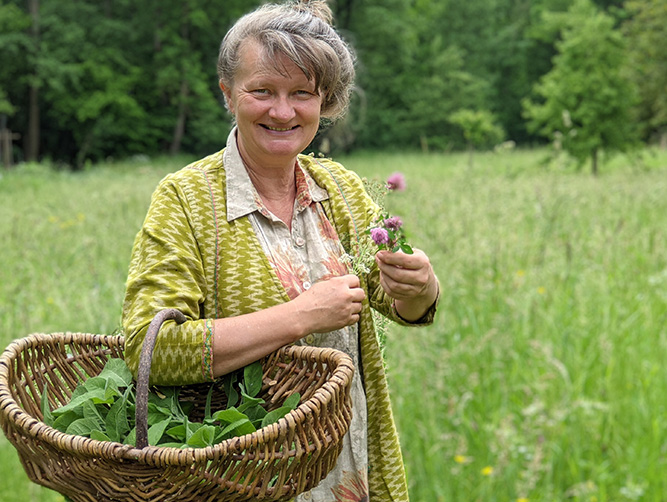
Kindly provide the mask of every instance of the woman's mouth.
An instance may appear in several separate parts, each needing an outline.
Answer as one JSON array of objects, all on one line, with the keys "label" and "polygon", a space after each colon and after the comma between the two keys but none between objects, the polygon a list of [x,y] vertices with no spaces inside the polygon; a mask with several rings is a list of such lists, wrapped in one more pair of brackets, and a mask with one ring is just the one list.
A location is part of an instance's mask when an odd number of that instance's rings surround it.
[{"label": "woman's mouth", "polygon": [[287,127],[278,127],[262,124],[262,127],[268,130],[278,132],[285,132],[290,131],[297,128],[299,126]]}]

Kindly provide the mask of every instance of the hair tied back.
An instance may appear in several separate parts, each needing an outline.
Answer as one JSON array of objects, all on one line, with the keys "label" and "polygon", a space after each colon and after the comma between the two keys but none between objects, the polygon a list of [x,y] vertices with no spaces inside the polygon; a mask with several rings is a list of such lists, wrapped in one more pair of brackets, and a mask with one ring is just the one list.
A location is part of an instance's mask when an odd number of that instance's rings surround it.
[{"label": "hair tied back", "polygon": [[315,17],[320,19],[329,25],[333,25],[333,13],[325,0],[295,0],[291,5],[293,9],[299,12],[307,12]]}]

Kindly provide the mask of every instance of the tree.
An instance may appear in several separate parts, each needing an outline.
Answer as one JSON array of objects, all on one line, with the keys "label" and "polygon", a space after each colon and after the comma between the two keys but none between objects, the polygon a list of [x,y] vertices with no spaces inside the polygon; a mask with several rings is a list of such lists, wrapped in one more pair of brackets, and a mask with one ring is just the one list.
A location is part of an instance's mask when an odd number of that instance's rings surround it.
[{"label": "tree", "polygon": [[601,12],[588,0],[576,0],[567,13],[567,24],[561,33],[562,38],[556,45],[558,53],[554,58],[552,70],[541,78],[534,90],[542,99],[541,103],[527,99],[522,104],[531,129],[551,138],[557,132],[562,134],[564,150],[570,154],[582,165],[586,159],[591,158],[593,175],[598,173],[598,156],[600,152],[624,151],[636,144],[636,131],[631,119],[631,109],[635,101],[636,90],[623,73],[626,55],[623,36],[614,27],[614,19]]},{"label": "tree", "polygon": [[623,30],[628,40],[629,57],[627,63],[627,70],[632,80],[639,89],[640,99],[635,110],[637,119],[641,126],[642,138],[658,137],[663,145],[667,145],[667,52],[665,48],[667,44],[667,3],[663,0],[629,0],[626,4],[626,9],[632,16],[624,23]]},{"label": "tree", "polygon": [[475,147],[482,147],[497,143],[503,139],[504,133],[501,127],[497,125],[496,120],[493,114],[486,110],[479,110],[461,109],[451,115],[449,119],[452,123],[460,127],[468,145],[469,155],[469,166],[472,167],[473,163],[473,155]]},{"label": "tree", "polygon": [[366,97],[367,111],[364,126],[359,132],[358,142],[362,147],[380,148],[389,146],[415,148],[432,146],[441,150],[461,146],[456,129],[448,120],[448,115],[460,107],[483,108],[488,106],[487,99],[491,94],[488,80],[467,71],[467,51],[452,41],[448,24],[447,11],[451,6],[450,2],[427,0],[414,1],[404,0],[361,0],[352,18],[351,29],[354,34],[352,42],[359,55],[358,81]]},{"label": "tree", "polygon": [[2,71],[0,75],[0,113],[12,116],[17,112],[18,95],[15,91],[17,76],[27,71],[24,55],[30,46],[30,39],[26,32],[31,23],[30,17],[17,6],[12,4],[1,4],[0,9],[0,67]]}]

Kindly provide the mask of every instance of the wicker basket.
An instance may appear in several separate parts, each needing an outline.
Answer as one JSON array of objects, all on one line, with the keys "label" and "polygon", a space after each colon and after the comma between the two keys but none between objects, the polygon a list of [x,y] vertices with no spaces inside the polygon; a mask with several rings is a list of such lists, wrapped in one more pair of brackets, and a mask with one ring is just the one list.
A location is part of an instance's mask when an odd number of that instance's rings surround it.
[{"label": "wicker basket", "polygon": [[[62,493],[75,501],[240,501],[259,500],[286,501],[316,486],[332,469],[342,448],[342,440],[349,427],[351,412],[349,389],[353,372],[352,360],[339,350],[292,346],[284,347],[263,359],[263,386],[260,396],[273,408],[279,407],[287,396],[296,390],[302,395],[301,404],[276,423],[244,436],[230,439],[211,447],[182,449],[150,446],[142,448],[65,434],[42,423],[41,397],[46,385],[52,409],[65,404],[78,384],[100,373],[109,358],[123,358],[124,337],[84,334],[34,334],[11,343],[0,358],[0,420],[4,433],[17,450],[27,475],[32,481]],[[203,408],[209,386],[187,387],[196,408]],[[139,387],[142,375],[137,384],[137,411],[140,407]],[[137,424],[137,444],[141,432]]]}]

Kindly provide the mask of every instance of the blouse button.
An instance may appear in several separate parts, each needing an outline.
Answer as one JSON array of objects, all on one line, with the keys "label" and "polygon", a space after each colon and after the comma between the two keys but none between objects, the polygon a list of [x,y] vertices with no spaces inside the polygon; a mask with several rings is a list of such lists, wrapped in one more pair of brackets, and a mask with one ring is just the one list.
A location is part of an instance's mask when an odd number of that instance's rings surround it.
[{"label": "blouse button", "polygon": [[302,285],[302,286],[304,290],[308,290],[310,289],[312,285],[309,281],[305,281]]},{"label": "blouse button", "polygon": [[313,344],[314,340],[314,335],[312,334],[310,334],[305,337],[305,339],[306,343],[311,344]]},{"label": "blouse button", "polygon": [[297,247],[303,247],[305,243],[305,240],[301,237],[299,237],[295,239],[295,243]]}]

